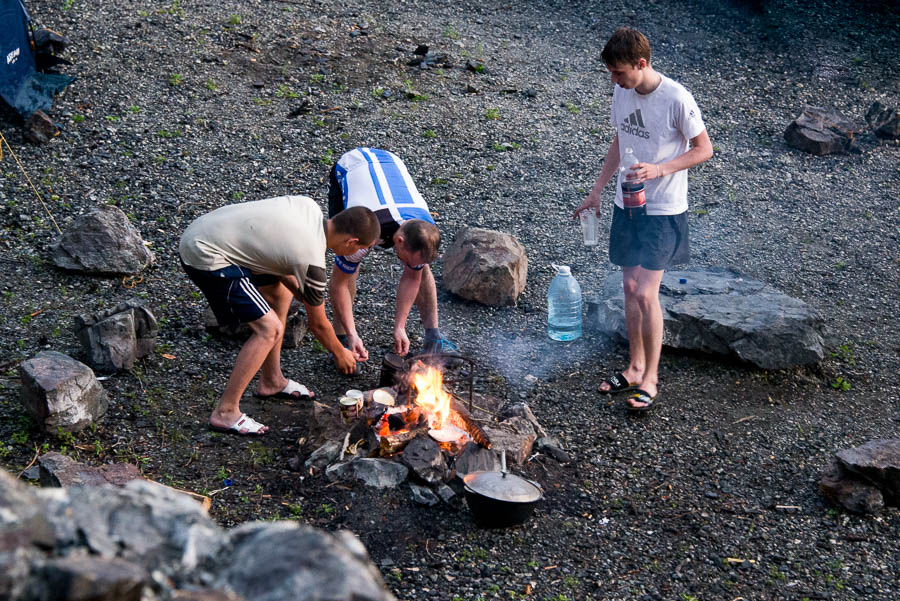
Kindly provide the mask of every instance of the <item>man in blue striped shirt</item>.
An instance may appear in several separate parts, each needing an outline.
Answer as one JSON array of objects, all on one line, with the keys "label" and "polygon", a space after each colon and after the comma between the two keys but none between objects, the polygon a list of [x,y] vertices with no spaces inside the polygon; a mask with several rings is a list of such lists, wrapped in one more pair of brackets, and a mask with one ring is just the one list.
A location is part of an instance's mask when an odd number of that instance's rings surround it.
[{"label": "man in blue striped shirt", "polygon": [[[383,248],[393,248],[404,267],[397,290],[394,326],[394,352],[402,356],[410,351],[410,343],[406,331],[406,324],[411,307],[415,303],[425,329],[424,353],[432,353],[459,350],[456,345],[442,336],[439,330],[436,285],[429,265],[436,258],[440,242],[440,234],[424,199],[418,191],[402,160],[390,151],[372,148],[357,148],[342,155],[330,174],[329,217],[349,207],[362,206],[374,211],[381,225],[381,234],[377,245]],[[365,248],[350,256],[337,255],[329,287],[336,332],[342,343],[353,352],[367,359],[369,354],[355,327],[353,309],[359,264],[371,249]]]}]

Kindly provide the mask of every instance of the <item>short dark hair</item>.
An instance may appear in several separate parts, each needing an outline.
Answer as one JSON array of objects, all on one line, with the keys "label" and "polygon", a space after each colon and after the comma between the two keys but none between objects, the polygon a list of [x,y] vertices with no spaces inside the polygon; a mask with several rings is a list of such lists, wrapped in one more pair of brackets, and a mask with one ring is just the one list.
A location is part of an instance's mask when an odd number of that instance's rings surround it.
[{"label": "short dark hair", "polygon": [[615,31],[602,50],[601,57],[606,64],[612,66],[636,65],[641,57],[649,64],[651,60],[651,53],[649,41],[640,31],[629,27],[621,27]]},{"label": "short dark hair", "polygon": [[375,213],[366,207],[358,206],[345,209],[331,218],[335,233],[347,235],[358,238],[361,244],[369,245],[376,241],[380,234],[380,224]]},{"label": "short dark hair", "polygon": [[414,219],[406,221],[402,224],[399,230],[404,239],[406,247],[410,252],[421,253],[424,262],[430,264],[435,260],[440,244],[440,234],[438,228],[434,224],[424,220],[418,219]]}]

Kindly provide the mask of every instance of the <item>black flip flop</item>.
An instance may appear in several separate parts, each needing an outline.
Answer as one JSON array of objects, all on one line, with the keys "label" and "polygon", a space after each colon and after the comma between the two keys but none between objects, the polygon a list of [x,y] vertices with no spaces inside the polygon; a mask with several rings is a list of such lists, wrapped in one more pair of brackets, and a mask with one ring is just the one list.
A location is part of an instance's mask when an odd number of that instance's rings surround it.
[{"label": "black flip flop", "polygon": [[620,372],[604,380],[601,384],[606,383],[610,386],[607,390],[598,387],[599,392],[602,394],[613,394],[627,391],[635,389],[636,385],[629,384],[623,373]]},{"label": "black flip flop", "polygon": [[637,389],[629,398],[646,404],[642,406],[634,406],[629,403],[626,403],[627,410],[634,413],[639,413],[651,411],[660,401],[660,397],[658,393],[656,397],[651,397],[647,392],[641,389]]}]

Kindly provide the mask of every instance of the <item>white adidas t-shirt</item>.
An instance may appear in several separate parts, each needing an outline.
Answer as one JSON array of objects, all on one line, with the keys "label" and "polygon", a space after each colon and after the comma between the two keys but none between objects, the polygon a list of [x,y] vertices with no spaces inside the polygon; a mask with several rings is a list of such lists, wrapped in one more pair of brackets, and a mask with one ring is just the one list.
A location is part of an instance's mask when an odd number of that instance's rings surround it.
[{"label": "white adidas t-shirt", "polygon": [[[645,95],[615,85],[610,119],[618,134],[620,158],[625,155],[625,148],[632,148],[639,162],[660,163],[669,161],[687,152],[690,147],[689,140],[703,132],[705,128],[700,111],[692,95],[682,85],[661,74],[661,82],[653,92]],[[687,210],[688,172],[684,169],[678,172],[644,182],[646,199],[647,215],[677,215]],[[620,171],[616,189],[616,205],[623,209]]]}]

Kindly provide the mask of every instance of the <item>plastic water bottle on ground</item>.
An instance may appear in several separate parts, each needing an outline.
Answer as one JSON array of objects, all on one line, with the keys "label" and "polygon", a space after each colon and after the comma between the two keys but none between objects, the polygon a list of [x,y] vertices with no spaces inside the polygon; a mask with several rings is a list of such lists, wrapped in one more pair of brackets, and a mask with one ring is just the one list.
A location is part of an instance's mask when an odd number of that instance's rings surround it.
[{"label": "plastic water bottle on ground", "polygon": [[554,266],[557,270],[557,274],[552,281],[548,293],[548,334],[551,339],[561,341],[575,340],[582,335],[582,292],[579,284],[572,274],[569,266]]}]

